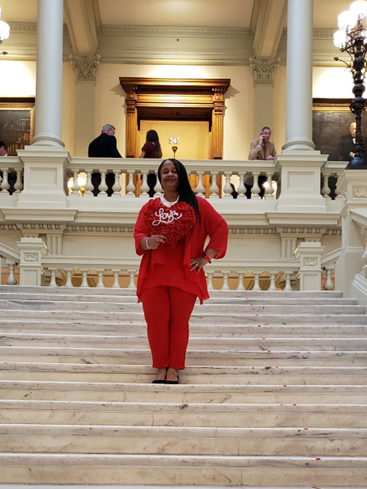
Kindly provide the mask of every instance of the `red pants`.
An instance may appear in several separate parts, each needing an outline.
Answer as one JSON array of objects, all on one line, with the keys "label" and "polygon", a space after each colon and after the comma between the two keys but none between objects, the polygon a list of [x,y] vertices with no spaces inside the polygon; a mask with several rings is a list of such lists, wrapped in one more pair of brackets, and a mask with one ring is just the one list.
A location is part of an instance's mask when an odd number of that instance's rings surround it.
[{"label": "red pants", "polygon": [[185,368],[185,360],[186,352],[189,336],[189,321],[196,299],[196,295],[171,286],[158,286],[151,288],[145,289],[142,294],[142,299],[144,314],[148,327],[148,338],[152,354],[153,364],[153,368],[163,368],[170,367],[177,370]]}]

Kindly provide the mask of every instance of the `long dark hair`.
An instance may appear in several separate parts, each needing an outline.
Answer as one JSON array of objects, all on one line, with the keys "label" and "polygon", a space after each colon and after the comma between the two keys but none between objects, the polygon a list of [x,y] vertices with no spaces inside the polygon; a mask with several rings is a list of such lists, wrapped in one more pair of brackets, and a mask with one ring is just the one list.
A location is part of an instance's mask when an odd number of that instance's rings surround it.
[{"label": "long dark hair", "polygon": [[162,157],[162,153],[161,146],[159,141],[159,137],[156,131],[154,130],[149,130],[147,133],[146,138],[146,142],[153,142],[156,148],[156,158],[160,158]]},{"label": "long dark hair", "polygon": [[158,169],[158,177],[161,184],[161,171],[162,167],[165,162],[172,162],[176,169],[178,177],[178,184],[179,202],[185,202],[193,208],[198,219],[200,218],[199,213],[199,209],[197,200],[195,192],[192,189],[190,185],[187,172],[185,166],[181,162],[177,160],[172,158],[167,159],[163,160]]}]

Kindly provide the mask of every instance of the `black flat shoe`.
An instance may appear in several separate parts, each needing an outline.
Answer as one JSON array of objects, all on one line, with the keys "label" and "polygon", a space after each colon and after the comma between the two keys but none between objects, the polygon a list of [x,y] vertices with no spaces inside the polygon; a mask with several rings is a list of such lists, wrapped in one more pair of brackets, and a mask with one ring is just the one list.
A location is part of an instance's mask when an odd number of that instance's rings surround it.
[{"label": "black flat shoe", "polygon": [[155,379],[157,380],[153,380],[152,383],[153,384],[164,384],[167,382],[163,379]]},{"label": "black flat shoe", "polygon": [[169,385],[179,384],[179,377],[178,375],[177,380],[165,380],[165,384],[171,384]]}]

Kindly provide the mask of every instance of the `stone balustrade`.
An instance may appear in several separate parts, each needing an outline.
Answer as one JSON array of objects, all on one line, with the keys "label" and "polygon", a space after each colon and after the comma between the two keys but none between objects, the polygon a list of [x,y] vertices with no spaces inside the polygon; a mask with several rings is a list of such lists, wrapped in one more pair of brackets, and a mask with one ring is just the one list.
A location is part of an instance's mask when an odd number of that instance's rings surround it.
[{"label": "stone balustrade", "polygon": [[[260,176],[265,176],[267,180],[264,197],[268,199],[276,198],[275,182],[279,181],[279,168],[274,161],[196,160],[183,160],[197,195],[209,198],[232,198],[233,189],[231,183],[235,186],[239,199],[246,197],[245,177],[250,174],[254,180],[251,198],[260,199],[260,188],[258,182]],[[102,198],[107,196],[106,174],[111,173],[115,175],[115,181],[112,197],[144,197],[148,195],[148,174],[156,174],[159,162],[154,159],[138,159],[70,158],[69,163],[65,168],[65,177],[72,180],[69,192],[70,196],[87,197],[94,197],[93,192],[92,175],[96,173],[101,173],[101,182],[99,186],[99,193],[95,197]],[[11,193],[18,194],[27,186],[27,182],[23,182],[23,165],[21,157],[7,157],[0,160],[0,195],[2,199]],[[342,199],[337,184],[345,167],[346,162],[333,162],[327,161],[321,169],[322,181],[320,192],[324,199]],[[9,178],[9,173],[16,176],[13,192],[9,192],[10,187]],[[154,189],[158,196],[162,190],[158,180]],[[80,182],[80,176],[84,176],[85,182],[83,186]],[[138,176],[142,178],[137,184]]]}]

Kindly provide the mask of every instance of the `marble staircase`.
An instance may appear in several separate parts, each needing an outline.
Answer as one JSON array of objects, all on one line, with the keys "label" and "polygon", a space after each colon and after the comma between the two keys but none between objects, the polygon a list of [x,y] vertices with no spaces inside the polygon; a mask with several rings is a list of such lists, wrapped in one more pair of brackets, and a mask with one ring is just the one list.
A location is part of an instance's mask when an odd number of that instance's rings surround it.
[{"label": "marble staircase", "polygon": [[186,371],[180,373],[180,385],[153,385],[154,372],[150,366],[150,357],[141,305],[136,303],[135,291],[126,289],[95,289],[35,288],[2,286],[0,290],[0,484],[145,485],[180,486],[367,487],[367,309],[337,292],[214,292],[204,306],[196,305],[192,318]]}]

